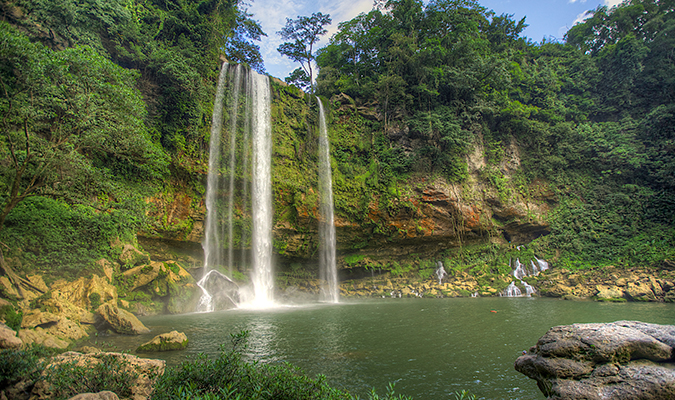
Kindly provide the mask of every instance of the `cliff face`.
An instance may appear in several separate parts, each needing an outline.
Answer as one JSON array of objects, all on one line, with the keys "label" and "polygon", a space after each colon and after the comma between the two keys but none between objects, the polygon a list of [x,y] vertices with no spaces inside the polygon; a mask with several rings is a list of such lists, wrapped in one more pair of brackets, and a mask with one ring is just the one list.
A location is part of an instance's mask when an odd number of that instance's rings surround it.
[{"label": "cliff face", "polygon": [[[462,182],[454,183],[437,173],[412,173],[399,176],[389,182],[386,191],[374,189],[372,167],[367,165],[360,170],[353,155],[375,150],[371,142],[379,129],[376,105],[358,106],[344,95],[330,101],[329,132],[332,149],[339,267],[345,268],[345,257],[358,256],[379,264],[404,261],[412,255],[422,258],[431,258],[446,250],[461,246],[481,243],[524,244],[549,232],[546,215],[556,203],[555,195],[546,182],[539,180],[527,183],[522,177],[519,149],[515,141],[501,146],[498,160],[488,157],[482,135],[475,135],[464,158],[466,177]],[[273,232],[278,265],[316,264],[318,240],[317,137],[316,102],[312,105],[299,90],[275,83],[273,106],[274,145],[273,182],[275,217]],[[161,194],[147,200],[153,205],[150,216],[155,220],[155,232],[142,234],[142,243],[155,259],[182,259],[195,267],[200,266],[205,209],[203,195],[189,187],[194,187],[174,180]],[[403,128],[401,123],[387,129],[388,146],[401,146],[397,141]],[[250,217],[244,207],[238,204],[235,219],[243,226]],[[202,174],[195,174],[192,179],[199,182],[206,181]],[[415,142],[403,145],[414,149]]]}]

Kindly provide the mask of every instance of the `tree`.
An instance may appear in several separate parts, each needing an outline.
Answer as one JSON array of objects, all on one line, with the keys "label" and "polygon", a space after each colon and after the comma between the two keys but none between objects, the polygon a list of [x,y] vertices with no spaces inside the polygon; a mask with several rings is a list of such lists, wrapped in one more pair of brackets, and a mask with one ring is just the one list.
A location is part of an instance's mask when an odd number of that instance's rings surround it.
[{"label": "tree", "polygon": [[167,163],[166,156],[158,146],[153,143],[145,126],[146,111],[141,95],[134,87],[137,74],[117,66],[89,47],[76,47],[54,52],[40,44],[31,42],[4,22],[0,22],[0,171],[0,231],[8,214],[23,200],[32,196],[42,196],[63,198],[76,203],[88,203],[99,194],[114,199],[124,198],[128,194],[125,188],[128,183],[149,181],[162,175]]},{"label": "tree", "polygon": [[298,69],[291,74],[289,83],[295,83],[304,88],[308,88],[312,91],[314,78],[312,64],[315,58],[313,51],[315,43],[319,41],[319,37],[328,32],[323,26],[331,24],[331,18],[327,13],[326,15],[320,13],[313,13],[311,17],[301,16],[294,20],[287,18],[285,27],[277,33],[284,39],[292,41],[283,43],[277,50],[282,54],[301,64],[302,70]]}]

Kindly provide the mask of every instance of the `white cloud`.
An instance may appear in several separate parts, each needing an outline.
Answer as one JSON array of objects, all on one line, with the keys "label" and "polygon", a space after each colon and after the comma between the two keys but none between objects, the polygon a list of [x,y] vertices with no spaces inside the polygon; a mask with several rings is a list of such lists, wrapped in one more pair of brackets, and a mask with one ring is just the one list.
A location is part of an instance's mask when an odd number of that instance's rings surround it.
[{"label": "white cloud", "polygon": [[577,3],[577,2],[581,3],[585,3],[587,1],[585,0],[569,0],[569,3]]},{"label": "white cloud", "polygon": [[622,0],[604,0],[603,3],[610,8],[622,3],[624,1]]},{"label": "white cloud", "polygon": [[581,23],[592,16],[591,11],[585,11],[577,15],[576,19],[573,21],[572,26],[576,25],[577,23]]}]

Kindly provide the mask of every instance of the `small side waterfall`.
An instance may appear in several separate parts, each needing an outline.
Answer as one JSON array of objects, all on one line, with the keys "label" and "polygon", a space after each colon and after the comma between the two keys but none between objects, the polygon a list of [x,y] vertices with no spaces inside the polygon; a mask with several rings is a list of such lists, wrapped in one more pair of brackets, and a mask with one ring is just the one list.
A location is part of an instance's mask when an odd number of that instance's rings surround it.
[{"label": "small side waterfall", "polygon": [[525,296],[530,297],[531,295],[536,293],[536,291],[533,287],[523,280],[526,277],[533,276],[538,276],[540,272],[546,270],[550,267],[546,261],[539,259],[535,256],[535,260],[530,260],[530,270],[526,269],[526,264],[521,263],[519,259],[516,259],[512,266],[513,270],[513,276],[520,281],[520,283],[525,289],[526,293],[524,295],[522,292],[516,285],[515,281],[511,282],[510,285],[499,295],[505,297],[516,297]]},{"label": "small side waterfall", "polygon": [[331,163],[330,162],[330,150],[324,109],[321,100],[317,97],[319,108],[320,129],[319,146],[319,177],[320,211],[321,219],[319,224],[320,242],[320,279],[326,283],[323,289],[324,300],[330,302],[337,303],[339,300],[339,294],[336,261],[336,235],[334,221]]},{"label": "small side waterfall", "polygon": [[[219,76],[212,119],[206,197],[206,217],[205,238],[203,242],[204,256],[204,270],[202,279],[197,284],[204,292],[197,308],[197,312],[208,312],[217,309],[241,306],[239,287],[228,277],[217,270],[227,270],[231,277],[235,264],[234,249],[237,245],[243,248],[239,263],[245,267],[248,261],[247,252],[251,251],[253,294],[253,299],[245,299],[248,304],[257,307],[273,305],[272,238],[271,140],[270,91],[268,77],[260,75],[239,65],[233,66],[224,63]],[[251,249],[246,249],[249,237],[243,228],[235,232],[235,209],[242,219],[250,216],[252,222]],[[228,104],[229,140],[223,140],[223,109],[227,86],[229,90]],[[251,181],[251,209],[248,208],[249,174]],[[245,90],[245,104],[240,100],[241,94]],[[225,180],[226,175],[228,182],[227,188],[220,182]],[[243,108],[243,124],[239,116]],[[223,155],[224,151],[228,154],[226,163]],[[225,84],[230,74],[229,86]],[[227,258],[222,256],[227,248]]]}]

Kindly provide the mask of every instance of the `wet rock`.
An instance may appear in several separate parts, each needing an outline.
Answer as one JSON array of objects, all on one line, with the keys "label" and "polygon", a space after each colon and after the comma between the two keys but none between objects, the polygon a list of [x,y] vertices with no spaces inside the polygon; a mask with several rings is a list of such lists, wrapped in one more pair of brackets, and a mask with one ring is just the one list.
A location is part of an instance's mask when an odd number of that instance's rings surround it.
[{"label": "wet rock", "polygon": [[164,351],[181,350],[186,348],[188,344],[188,337],[182,332],[173,331],[168,333],[157,335],[150,341],[143,344],[137,348],[136,352],[149,352]]},{"label": "wet rock", "polygon": [[627,284],[625,291],[626,295],[631,299],[635,301],[651,301],[655,300],[655,295],[650,286],[643,282],[631,282]]},{"label": "wet rock", "polygon": [[0,349],[12,349],[10,348],[16,349],[21,347],[23,343],[21,339],[18,337],[16,332],[3,323],[0,323]]},{"label": "wet rock", "polygon": [[613,286],[597,285],[596,288],[598,292],[596,296],[599,299],[606,299],[606,300],[623,298],[624,294],[623,290],[617,286]]},{"label": "wet rock", "polygon": [[636,321],[620,321],[606,324],[577,324],[551,328],[537,343],[530,353],[519,357],[514,364],[516,370],[535,380],[542,393],[550,399],[582,400],[662,399],[675,398],[675,371],[670,367],[673,361],[673,346],[675,342],[675,326],[650,324]]},{"label": "wet rock", "polygon": [[136,335],[151,332],[148,328],[143,325],[141,321],[129,312],[119,308],[115,305],[111,303],[107,303],[100,306],[97,310],[97,312],[114,331],[120,334],[132,335]]}]

